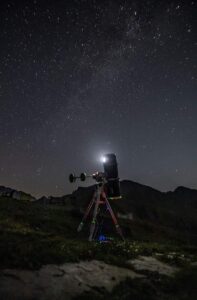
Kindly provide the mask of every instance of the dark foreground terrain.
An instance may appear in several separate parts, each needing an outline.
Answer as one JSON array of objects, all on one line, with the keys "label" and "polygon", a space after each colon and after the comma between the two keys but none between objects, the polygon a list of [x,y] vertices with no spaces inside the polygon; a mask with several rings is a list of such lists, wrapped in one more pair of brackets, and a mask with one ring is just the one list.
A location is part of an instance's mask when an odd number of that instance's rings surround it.
[{"label": "dark foreground terrain", "polygon": [[[167,214],[169,203],[164,203],[160,207],[155,206],[155,215],[146,215],[146,210],[150,214],[151,210],[145,205],[143,216],[139,217],[136,209],[136,215],[127,217],[123,206],[117,203],[113,205],[116,211],[120,213],[120,222],[126,238],[125,242],[120,241],[112,230],[113,241],[109,243],[87,242],[87,225],[82,233],[77,233],[76,229],[82,214],[74,207],[68,210],[67,205],[44,204],[40,201],[17,200],[10,197],[0,197],[0,256],[1,260],[0,291],[0,299],[73,299],[164,299],[196,299],[197,291],[197,253],[194,217],[195,207],[185,208],[187,225],[183,217],[183,209],[179,206],[174,220]],[[110,219],[105,216],[105,222],[110,224]],[[167,225],[165,221],[165,214],[167,218]],[[191,216],[188,215],[191,209]],[[158,214],[162,215],[159,219]]]}]

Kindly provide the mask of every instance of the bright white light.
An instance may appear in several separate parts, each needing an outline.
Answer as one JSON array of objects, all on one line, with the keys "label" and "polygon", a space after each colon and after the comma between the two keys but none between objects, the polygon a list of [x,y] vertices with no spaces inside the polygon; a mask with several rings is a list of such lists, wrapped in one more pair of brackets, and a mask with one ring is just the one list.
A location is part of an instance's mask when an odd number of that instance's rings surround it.
[{"label": "bright white light", "polygon": [[104,163],[107,161],[107,158],[104,156],[101,157],[101,162]]}]

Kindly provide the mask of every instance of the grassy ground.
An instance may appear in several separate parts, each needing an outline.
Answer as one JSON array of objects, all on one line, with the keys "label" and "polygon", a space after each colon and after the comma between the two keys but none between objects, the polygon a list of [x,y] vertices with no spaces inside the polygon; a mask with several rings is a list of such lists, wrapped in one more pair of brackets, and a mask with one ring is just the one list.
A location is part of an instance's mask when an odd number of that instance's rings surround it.
[{"label": "grassy ground", "polygon": [[[125,243],[118,240],[107,244],[103,243],[101,244],[96,242],[90,243],[86,241],[87,232],[79,234],[75,231],[80,220],[78,216],[74,216],[70,213],[65,211],[64,207],[56,207],[46,206],[34,203],[14,200],[10,198],[2,197],[0,200],[0,253],[1,261],[0,268],[8,267],[37,269],[44,264],[53,263],[73,262],[83,259],[99,259],[109,263],[124,265],[125,261],[140,255],[156,255],[160,253],[159,258],[172,264],[186,264],[187,260],[195,260],[196,247],[189,244],[172,243],[164,239],[163,243],[157,241],[154,232],[151,240],[143,243],[143,236],[139,234],[140,240],[128,239]],[[150,231],[146,232],[150,235]]]}]

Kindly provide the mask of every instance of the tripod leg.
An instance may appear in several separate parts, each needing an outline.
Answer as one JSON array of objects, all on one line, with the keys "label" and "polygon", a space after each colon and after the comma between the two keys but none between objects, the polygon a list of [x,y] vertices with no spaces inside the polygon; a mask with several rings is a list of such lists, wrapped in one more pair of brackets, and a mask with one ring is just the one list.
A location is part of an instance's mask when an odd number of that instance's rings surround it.
[{"label": "tripod leg", "polygon": [[79,232],[82,230],[84,223],[88,216],[93,205],[95,201],[96,195],[96,193],[94,193],[92,200],[90,202],[84,215],[81,222],[80,223],[77,229],[78,233]]},{"label": "tripod leg", "polygon": [[97,197],[94,209],[93,218],[91,223],[90,230],[89,241],[92,241],[93,239],[94,234],[95,230],[96,223],[96,219],[98,212],[99,205],[101,192],[100,187],[99,186],[97,192]]},{"label": "tripod leg", "polygon": [[112,218],[114,224],[117,232],[121,237],[124,242],[124,237],[122,233],[122,231],[119,225],[116,217],[107,198],[106,195],[104,197],[107,205],[107,209],[108,208]]}]

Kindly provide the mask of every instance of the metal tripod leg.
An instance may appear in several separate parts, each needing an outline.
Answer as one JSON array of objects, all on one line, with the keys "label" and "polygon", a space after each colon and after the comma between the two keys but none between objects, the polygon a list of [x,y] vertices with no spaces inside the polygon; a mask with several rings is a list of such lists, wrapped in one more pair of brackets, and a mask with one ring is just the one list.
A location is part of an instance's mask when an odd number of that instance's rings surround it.
[{"label": "metal tripod leg", "polygon": [[101,191],[102,187],[98,187],[97,190],[97,196],[94,209],[93,217],[90,227],[90,232],[89,239],[87,240],[91,241],[93,240],[93,236],[95,231],[96,222],[96,218],[98,213],[98,210],[100,202]]},{"label": "metal tripod leg", "polygon": [[122,231],[119,225],[116,217],[113,211],[105,193],[104,189],[104,185],[103,184],[101,185],[97,185],[96,191],[95,191],[92,199],[89,204],[81,222],[78,227],[77,232],[81,231],[85,221],[87,218],[93,205],[95,205],[93,213],[93,218],[90,226],[90,230],[89,241],[91,241],[94,239],[95,233],[96,222],[99,208],[99,205],[105,203],[109,211],[111,216],[117,232],[121,237],[124,242],[124,238],[122,232]]},{"label": "metal tripod leg", "polygon": [[77,229],[78,233],[79,232],[82,230],[84,223],[87,218],[94,203],[97,195],[97,191],[95,191],[91,201],[90,202],[84,215],[81,222],[80,223]]},{"label": "metal tripod leg", "polygon": [[121,237],[124,242],[124,237],[122,233],[122,231],[119,225],[116,217],[107,198],[105,194],[104,193],[104,198],[106,202],[107,206],[107,208],[108,208],[112,218],[114,224],[117,232]]}]

